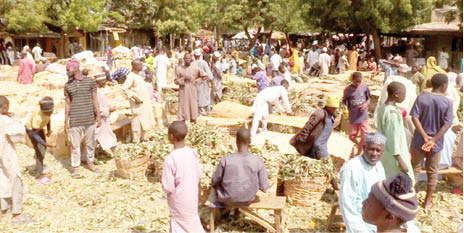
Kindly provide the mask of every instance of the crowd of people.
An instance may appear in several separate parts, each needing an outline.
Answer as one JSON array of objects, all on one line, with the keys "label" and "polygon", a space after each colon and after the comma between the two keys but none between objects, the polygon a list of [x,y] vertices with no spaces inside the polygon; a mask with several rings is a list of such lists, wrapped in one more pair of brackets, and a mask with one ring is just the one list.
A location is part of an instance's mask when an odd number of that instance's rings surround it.
[{"label": "crowd of people", "polygon": [[[418,212],[417,186],[424,159],[427,176],[426,198],[422,204],[424,208],[432,208],[432,195],[436,189],[439,167],[443,164],[450,166],[456,136],[451,127],[457,124],[457,109],[461,101],[456,89],[462,89],[461,76],[437,65],[434,57],[429,57],[425,66],[421,68],[414,58],[415,52],[409,52],[407,59],[389,54],[377,64],[364,44],[346,45],[342,43],[320,44],[315,40],[307,50],[303,42],[293,46],[277,43],[255,44],[246,58],[242,60],[237,49],[228,43],[218,48],[208,41],[200,41],[193,50],[178,50],[166,52],[161,41],[154,49],[135,46],[131,48],[133,59],[131,66],[112,69],[110,65],[104,67],[100,73],[88,78],[88,70],[80,70],[80,61],[74,58],[67,61],[66,69],[69,80],[64,86],[65,106],[65,132],[71,137],[71,177],[80,179],[79,166],[84,162],[92,172],[101,172],[95,164],[95,149],[98,144],[111,154],[117,146],[117,140],[110,127],[109,116],[113,109],[102,90],[106,82],[122,86],[123,95],[129,102],[132,113],[131,124],[133,142],[143,142],[145,133],[156,124],[168,124],[168,138],[175,148],[164,160],[161,184],[166,195],[171,215],[170,232],[204,232],[198,213],[198,184],[203,174],[197,152],[186,145],[185,138],[188,133],[187,122],[195,123],[201,114],[209,115],[214,104],[221,102],[225,72],[256,80],[257,93],[253,103],[253,117],[250,129],[240,128],[235,136],[238,152],[224,156],[220,161],[210,183],[214,189],[209,199],[212,207],[221,208],[238,204],[245,205],[254,201],[258,190],[266,191],[268,187],[266,166],[261,158],[249,152],[249,146],[260,125],[263,131],[267,130],[266,117],[275,111],[294,116],[287,91],[305,75],[324,77],[332,73],[342,73],[351,69],[350,83],[343,92],[342,98],[329,95],[324,107],[313,112],[304,126],[289,142],[299,154],[316,159],[329,159],[328,140],[333,131],[339,124],[337,109],[347,110],[349,121],[349,138],[356,146],[349,161],[341,168],[339,204],[347,232],[389,232],[405,229],[409,232],[419,232],[413,221]],[[54,109],[53,99],[44,96],[24,126],[8,111],[9,103],[5,96],[0,96],[0,151],[4,155],[0,163],[4,169],[0,171],[0,183],[7,189],[0,191],[0,205],[2,212],[11,208],[16,223],[31,222],[30,217],[21,214],[22,202],[22,181],[14,144],[26,133],[34,145],[37,177],[41,183],[48,184],[50,171],[43,166],[46,148],[56,146],[46,140],[50,133],[51,115]],[[174,82],[178,87],[178,100],[177,120],[169,124],[162,112],[163,90],[166,86],[170,69],[174,70]],[[385,72],[383,89],[373,119],[369,118],[368,110],[372,97],[369,86],[362,81],[379,72],[378,68]],[[29,49],[24,48],[17,81],[23,84],[33,83],[34,64],[29,57]],[[32,49],[33,55],[40,55],[40,51]],[[372,119],[377,131],[371,130]],[[367,75],[357,70],[369,71]]]}]

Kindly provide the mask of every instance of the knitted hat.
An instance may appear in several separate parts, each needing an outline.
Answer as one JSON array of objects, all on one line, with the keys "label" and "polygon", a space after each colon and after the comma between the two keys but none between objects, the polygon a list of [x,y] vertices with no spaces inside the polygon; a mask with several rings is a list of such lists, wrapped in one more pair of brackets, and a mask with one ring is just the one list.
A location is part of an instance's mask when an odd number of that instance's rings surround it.
[{"label": "knitted hat", "polygon": [[368,143],[373,143],[381,145],[385,145],[387,139],[386,138],[384,135],[377,131],[376,132],[372,132],[365,135],[365,142]]},{"label": "knitted hat", "polygon": [[407,175],[403,174],[395,177],[391,177],[383,181],[378,182],[371,187],[371,192],[378,201],[383,205],[386,210],[394,216],[399,218],[406,222],[413,220],[416,216],[418,212],[418,200],[414,191],[412,187],[412,182]]}]

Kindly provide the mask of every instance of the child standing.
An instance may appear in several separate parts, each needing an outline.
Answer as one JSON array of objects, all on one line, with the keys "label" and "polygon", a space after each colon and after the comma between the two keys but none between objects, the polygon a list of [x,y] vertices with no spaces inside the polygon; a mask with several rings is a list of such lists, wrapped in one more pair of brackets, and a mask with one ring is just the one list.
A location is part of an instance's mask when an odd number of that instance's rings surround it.
[{"label": "child standing", "polygon": [[9,100],[4,96],[0,96],[0,156],[1,154],[0,163],[0,209],[2,214],[6,214],[10,210],[13,215],[12,222],[14,224],[26,224],[32,222],[32,217],[28,216],[22,214],[23,200],[23,185],[21,175],[21,171],[18,160],[15,147],[15,142],[19,142],[24,139],[25,133],[24,127],[20,121],[16,120],[11,117],[13,114],[8,112],[9,108]]},{"label": "child standing", "polygon": [[171,216],[170,225],[170,232],[176,233],[179,232],[204,232],[198,213],[198,188],[200,180],[203,175],[199,161],[199,157],[196,151],[186,145],[184,140],[187,134],[187,125],[182,121],[176,121],[169,125],[168,132],[169,141],[174,145],[174,150],[166,158],[163,164],[162,183],[162,189],[166,192]]},{"label": "child standing", "polygon": [[432,93],[424,92],[418,96],[412,108],[410,114],[416,129],[411,144],[412,164],[416,181],[421,169],[422,163],[425,157],[427,177],[427,188],[425,200],[423,206],[428,209],[432,204],[432,195],[435,190],[437,183],[440,157],[440,153],[443,148],[444,140],[444,135],[451,126],[453,121],[453,109],[452,102],[444,95],[448,87],[448,78],[446,74],[438,73],[433,75],[431,80],[432,86]]},{"label": "child standing", "polygon": [[[363,149],[365,134],[369,133],[370,129],[368,115],[368,106],[370,102],[371,95],[368,86],[362,83],[363,78],[361,72],[354,72],[351,76],[352,84],[345,88],[343,98],[343,103],[348,107],[349,113],[349,120],[350,124],[349,131],[349,137],[351,141],[358,145],[357,155],[361,154]],[[358,143],[357,138],[360,137],[360,141]]]},{"label": "child standing", "polygon": [[155,89],[152,83],[152,78],[150,77],[146,77],[145,80],[148,90],[150,98],[152,102],[152,106],[154,117],[157,126],[158,125],[163,125],[163,120],[165,120],[165,118],[167,123],[167,119],[164,109],[164,104],[162,100],[161,94]]},{"label": "child standing", "polygon": [[406,86],[399,82],[392,82],[387,86],[388,97],[385,103],[380,105],[378,111],[378,116],[377,121],[378,131],[385,135],[387,139],[381,161],[384,168],[386,177],[391,177],[403,174],[408,175],[411,180],[414,181],[414,175],[411,164],[410,156],[403,120],[403,115],[401,109],[396,104],[404,101],[406,94]]},{"label": "child standing", "polygon": [[[35,151],[36,161],[36,169],[37,179],[43,184],[48,184],[51,180],[45,176],[51,173],[48,169],[44,169],[43,163],[47,147],[53,147],[55,146],[46,142],[46,135],[48,138],[51,134],[51,123],[50,118],[54,110],[54,106],[53,99],[47,96],[43,98],[39,101],[40,109],[33,111],[30,116],[26,123],[26,132],[29,138],[33,145]],[[47,134],[45,134],[44,128],[47,127]]]}]

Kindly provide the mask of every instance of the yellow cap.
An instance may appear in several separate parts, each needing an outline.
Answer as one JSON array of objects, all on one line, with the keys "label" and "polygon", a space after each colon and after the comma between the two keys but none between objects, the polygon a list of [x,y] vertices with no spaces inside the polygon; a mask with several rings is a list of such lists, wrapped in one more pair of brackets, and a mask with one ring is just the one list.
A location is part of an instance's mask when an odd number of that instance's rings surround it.
[{"label": "yellow cap", "polygon": [[330,96],[329,95],[326,101],[326,107],[333,107],[338,108],[340,104],[340,97]]}]

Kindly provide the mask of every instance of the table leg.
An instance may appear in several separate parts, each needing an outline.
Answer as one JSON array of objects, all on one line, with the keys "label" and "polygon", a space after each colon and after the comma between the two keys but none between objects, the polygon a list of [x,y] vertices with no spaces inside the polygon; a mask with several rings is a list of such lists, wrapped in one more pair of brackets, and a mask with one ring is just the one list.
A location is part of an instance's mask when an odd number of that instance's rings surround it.
[{"label": "table leg", "polygon": [[215,231],[214,220],[215,222],[215,209],[213,208],[209,208],[210,212],[210,233],[214,233]]}]

